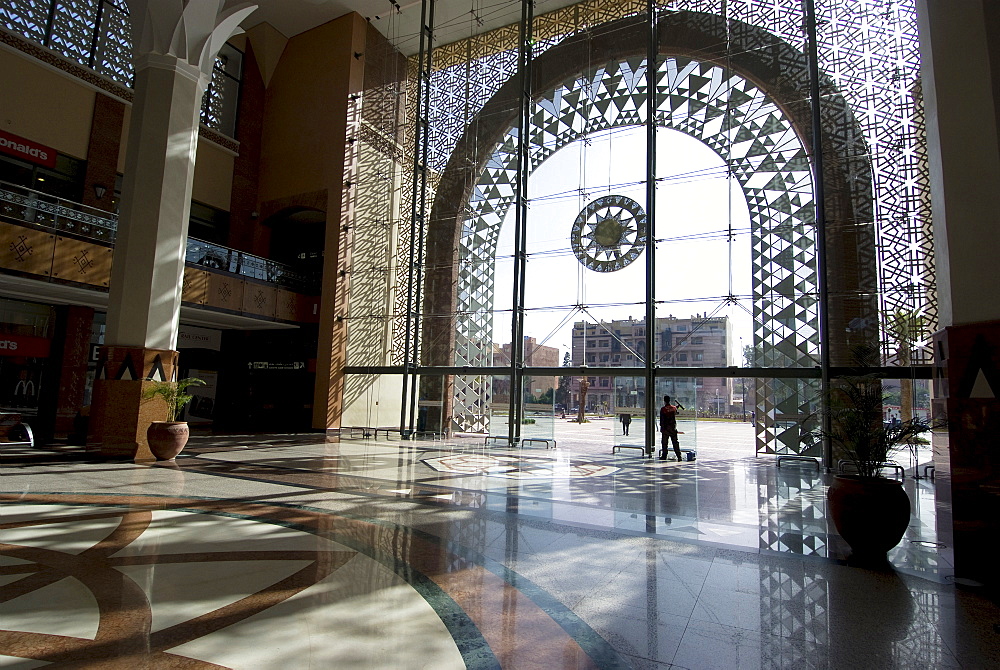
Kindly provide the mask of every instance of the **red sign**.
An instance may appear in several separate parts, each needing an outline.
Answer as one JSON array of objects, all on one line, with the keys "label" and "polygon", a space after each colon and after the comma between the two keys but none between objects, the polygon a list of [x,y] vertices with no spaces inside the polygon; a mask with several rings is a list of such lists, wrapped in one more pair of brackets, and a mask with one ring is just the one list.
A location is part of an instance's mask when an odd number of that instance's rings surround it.
[{"label": "red sign", "polygon": [[51,148],[12,134],[0,131],[0,152],[40,165],[51,168],[55,167],[57,152]]},{"label": "red sign", "polygon": [[0,356],[39,358],[48,358],[50,351],[50,340],[43,338],[27,336],[6,334],[0,333]]}]

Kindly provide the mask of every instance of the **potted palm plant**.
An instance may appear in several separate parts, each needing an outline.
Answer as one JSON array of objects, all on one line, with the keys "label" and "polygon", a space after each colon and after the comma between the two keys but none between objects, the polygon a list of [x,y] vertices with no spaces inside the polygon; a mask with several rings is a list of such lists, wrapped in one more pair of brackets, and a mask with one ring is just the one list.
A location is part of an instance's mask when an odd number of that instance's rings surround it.
[{"label": "potted palm plant", "polygon": [[143,392],[143,399],[148,401],[158,397],[165,401],[167,412],[167,421],[153,421],[147,429],[147,441],[151,451],[158,460],[173,460],[182,450],[189,439],[189,430],[187,422],[176,419],[186,405],[192,400],[193,396],[186,392],[188,387],[206,385],[202,379],[187,378],[176,381],[157,381],[150,379],[143,380],[150,383]]},{"label": "potted palm plant", "polygon": [[[841,379],[828,395],[825,412],[829,417],[829,427],[815,429],[809,434],[815,439],[829,439],[834,454],[850,465],[853,473],[837,474],[828,490],[828,511],[839,533],[850,546],[855,557],[884,560],[885,554],[900,541],[909,523],[910,515],[910,501],[899,480],[882,477],[882,471],[894,454],[920,438],[921,434],[931,429],[931,425],[922,419],[914,418],[894,424],[883,422],[883,387],[880,379],[874,375],[860,374]],[[859,366],[870,367],[878,363],[878,350],[867,345],[855,348],[853,352]]]}]

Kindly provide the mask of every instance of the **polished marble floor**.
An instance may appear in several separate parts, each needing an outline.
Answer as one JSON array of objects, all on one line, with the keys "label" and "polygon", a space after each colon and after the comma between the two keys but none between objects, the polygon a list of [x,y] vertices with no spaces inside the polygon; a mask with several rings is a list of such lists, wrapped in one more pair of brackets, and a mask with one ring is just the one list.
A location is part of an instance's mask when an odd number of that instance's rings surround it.
[{"label": "polished marble floor", "polygon": [[411,441],[356,438],[330,442],[316,435],[197,437],[173,464],[102,463],[76,451],[0,450],[0,668],[70,667],[231,668],[979,668],[1000,667],[1000,610],[977,589],[954,584],[949,548],[937,538],[933,481],[905,479],[914,510],[907,535],[883,569],[858,568],[847,563],[847,549],[825,518],[827,477],[806,464],[782,464],[754,456],[748,425],[700,423],[686,434],[698,447],[697,462],[645,461],[636,450],[610,454],[614,427],[610,422],[559,431],[557,449],[486,447],[480,437]]}]

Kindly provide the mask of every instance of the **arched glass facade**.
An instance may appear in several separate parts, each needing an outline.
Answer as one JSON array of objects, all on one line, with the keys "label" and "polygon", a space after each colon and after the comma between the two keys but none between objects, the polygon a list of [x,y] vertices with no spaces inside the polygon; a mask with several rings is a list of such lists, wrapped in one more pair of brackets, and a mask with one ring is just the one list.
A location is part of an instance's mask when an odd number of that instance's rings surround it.
[{"label": "arched glass facade", "polygon": [[[822,387],[852,366],[857,345],[878,345],[887,389],[899,388],[899,412],[921,407],[929,336],[936,328],[936,304],[915,17],[912,2],[829,0],[818,2],[688,0],[683,2],[585,2],[535,16],[527,3],[505,28],[478,34],[474,2],[467,39],[444,45],[434,42],[433,2],[425,2],[421,47],[404,63],[390,51],[377,56],[382,82],[354,100],[351,211],[352,232],[344,425],[400,424],[401,429],[549,438],[555,417],[579,407],[649,420],[664,392],[684,401],[692,418],[740,413],[755,418],[757,452],[800,454],[810,448],[800,434],[816,414]],[[650,426],[614,436],[615,443],[650,440]]]}]

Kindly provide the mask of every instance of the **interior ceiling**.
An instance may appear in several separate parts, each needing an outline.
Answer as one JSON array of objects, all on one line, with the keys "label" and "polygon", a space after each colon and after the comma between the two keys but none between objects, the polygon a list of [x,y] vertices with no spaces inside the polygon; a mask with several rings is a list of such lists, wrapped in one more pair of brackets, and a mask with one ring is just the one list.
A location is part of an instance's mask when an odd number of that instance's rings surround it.
[{"label": "interior ceiling", "polygon": [[[407,57],[419,51],[419,26],[421,15],[421,0],[397,0],[399,10],[388,0],[258,0],[259,8],[242,23],[243,28],[247,29],[261,23],[268,23],[288,38],[353,11],[366,18]],[[435,45],[444,45],[469,36],[520,22],[521,0],[436,0],[434,4],[435,18]],[[579,0],[535,0],[535,14],[541,14],[573,4]]]}]

